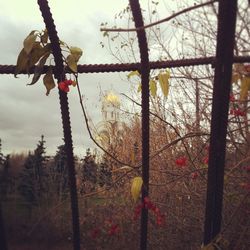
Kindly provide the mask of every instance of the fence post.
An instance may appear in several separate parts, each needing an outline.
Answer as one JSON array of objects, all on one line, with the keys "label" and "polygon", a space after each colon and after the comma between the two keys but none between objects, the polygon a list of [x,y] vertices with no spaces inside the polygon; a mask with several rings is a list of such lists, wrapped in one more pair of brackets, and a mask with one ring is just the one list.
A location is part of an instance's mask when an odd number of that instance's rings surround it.
[{"label": "fence post", "polygon": [[[73,151],[73,146],[71,130],[69,109],[67,93],[59,89],[59,96],[61,112],[63,128],[65,146],[66,150],[67,161],[68,167],[68,175],[70,192],[71,202],[72,218],[73,238],[73,242],[74,250],[80,250],[80,235],[79,218],[78,203],[76,183],[74,158]],[[51,43],[52,52],[54,57],[55,63],[54,75],[58,82],[63,81],[65,78],[63,60],[62,54],[60,46],[59,40],[53,18],[49,8],[47,0],[38,0],[38,4],[40,8],[48,33]]]},{"label": "fence post", "polygon": [[8,249],[7,244],[5,231],[3,214],[2,211],[2,203],[0,200],[0,249],[2,250],[6,250]]},{"label": "fence post", "polygon": [[[142,202],[144,202],[144,197],[148,196],[149,190],[149,75],[150,69],[149,65],[148,50],[146,34],[145,30],[142,28],[137,31],[137,34],[139,46],[141,61],[140,67],[139,67],[141,75],[142,85],[142,93],[141,97],[142,109],[142,122],[141,120],[142,128],[142,177],[143,181],[142,194]],[[143,207],[141,215],[141,227],[140,250],[147,250],[147,242],[148,220],[148,210]],[[138,0],[130,0],[130,5],[134,20],[136,28],[143,27],[144,25],[140,5]]]},{"label": "fence post", "polygon": [[237,11],[237,0],[219,0],[219,6],[218,25],[215,69],[213,93],[212,113],[211,126],[211,131],[209,157],[207,192],[205,219],[204,230],[204,245],[206,245],[212,241],[219,233],[221,229],[222,208],[223,198],[224,171],[226,147],[226,139],[228,119],[229,100],[231,85],[231,81],[233,58],[233,52],[235,40],[236,13]]}]

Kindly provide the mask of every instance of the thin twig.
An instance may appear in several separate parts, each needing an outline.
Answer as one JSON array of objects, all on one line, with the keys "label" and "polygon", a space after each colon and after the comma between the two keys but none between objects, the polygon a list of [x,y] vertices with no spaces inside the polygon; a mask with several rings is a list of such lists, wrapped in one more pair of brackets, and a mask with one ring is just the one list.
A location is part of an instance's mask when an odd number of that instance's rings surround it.
[{"label": "thin twig", "polygon": [[[185,135],[182,137],[181,135],[175,127],[170,123],[166,121],[156,114],[150,111],[149,113],[159,119],[163,122],[170,126],[175,132],[178,136],[179,138],[165,145],[159,149],[154,153],[149,155],[150,160],[151,160],[164,151],[170,147],[174,145],[180,141],[183,143],[187,153],[188,153],[187,149],[185,145],[184,141],[186,138],[190,138],[198,136],[208,136],[211,134],[203,132],[193,133],[189,133]],[[142,105],[123,93],[120,94],[124,96],[127,98],[137,105],[140,106]],[[139,164],[134,167],[137,168],[141,167],[141,164]],[[191,156],[188,157],[191,159]],[[195,166],[194,169],[196,169]]]},{"label": "thin twig", "polygon": [[208,133],[196,132],[198,133],[189,133],[173,141],[172,142],[165,145],[158,150],[154,153],[150,155],[150,160],[151,160],[161,153],[167,149],[180,141],[184,140],[185,139],[194,137],[199,136],[210,136],[210,134]]},{"label": "thin twig", "polygon": [[242,199],[239,204],[235,209],[230,218],[230,219],[226,225],[224,225],[223,230],[222,228],[221,234],[224,234],[227,229],[232,222],[234,217],[236,214],[241,208],[244,204],[244,202],[249,195],[250,193],[248,192],[247,192]]},{"label": "thin twig", "polygon": [[106,154],[118,163],[125,166],[130,166],[128,167],[133,168],[135,167],[127,163],[123,162],[117,158],[112,154],[108,152],[105,148],[98,143],[93,136],[89,125],[88,119],[85,108],[84,107],[81,92],[78,82],[78,77],[76,73],[75,76],[77,84],[77,87],[80,103],[84,117],[87,130],[91,139],[95,144],[95,145],[99,148]]},{"label": "thin twig", "polygon": [[170,21],[172,19],[180,15],[198,8],[214,3],[219,1],[217,0],[213,0],[211,1],[197,5],[192,6],[182,10],[166,18],[149,24],[141,27],[135,28],[126,29],[122,28],[101,28],[100,31],[111,32],[124,32],[137,31],[149,28],[164,22]]},{"label": "thin twig", "polygon": [[198,172],[202,172],[203,170],[207,170],[208,168],[209,167],[204,167],[202,168],[198,168],[195,170],[190,171],[182,175],[180,175],[174,179],[165,183],[151,183],[148,185],[155,186],[166,186],[179,180],[192,174],[193,173]]}]

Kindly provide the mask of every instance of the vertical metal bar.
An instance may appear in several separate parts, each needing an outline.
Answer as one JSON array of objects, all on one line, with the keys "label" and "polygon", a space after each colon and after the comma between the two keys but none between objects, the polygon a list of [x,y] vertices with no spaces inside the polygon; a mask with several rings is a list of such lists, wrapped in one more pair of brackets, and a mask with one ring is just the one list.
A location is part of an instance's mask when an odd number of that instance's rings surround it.
[{"label": "vertical metal bar", "polygon": [[211,129],[208,176],[206,210],[205,214],[204,237],[204,245],[206,245],[212,241],[218,234],[221,228],[222,209],[223,197],[224,172],[226,145],[226,139],[228,119],[229,99],[231,84],[231,80],[233,57],[233,52],[235,40],[236,13],[237,11],[237,0],[220,0],[219,3],[218,29],[217,36],[217,42],[216,55],[215,70],[213,94]]},{"label": "vertical metal bar", "polygon": [[4,221],[2,211],[2,205],[0,200],[0,249],[2,250],[6,250],[8,249],[7,244],[5,230],[4,225]]},{"label": "vertical metal bar", "polygon": [[[142,194],[142,203],[147,195],[148,197],[149,189],[149,73],[150,69],[149,65],[148,50],[147,42],[146,33],[144,29],[139,29],[137,32],[141,60],[140,69],[142,84],[142,94],[141,98],[142,106],[142,151],[142,177],[143,181]],[[143,207],[141,215],[141,227],[140,250],[147,250],[147,243],[148,221],[148,210]],[[140,5],[138,0],[130,0],[130,5],[134,20],[136,29],[144,26],[143,21]]]},{"label": "vertical metal bar", "polygon": [[[72,219],[73,235],[73,242],[74,250],[80,250],[80,235],[79,218],[78,203],[76,183],[75,172],[75,166],[73,152],[73,146],[71,130],[69,109],[67,93],[59,90],[59,95],[61,111],[63,128],[64,138],[67,158],[69,183],[71,200]],[[65,79],[64,70],[63,59],[58,37],[56,29],[52,15],[49,8],[47,0],[38,0],[38,2],[48,33],[51,42],[52,52],[54,57],[55,63],[55,69],[54,74],[58,82],[59,82]]]}]

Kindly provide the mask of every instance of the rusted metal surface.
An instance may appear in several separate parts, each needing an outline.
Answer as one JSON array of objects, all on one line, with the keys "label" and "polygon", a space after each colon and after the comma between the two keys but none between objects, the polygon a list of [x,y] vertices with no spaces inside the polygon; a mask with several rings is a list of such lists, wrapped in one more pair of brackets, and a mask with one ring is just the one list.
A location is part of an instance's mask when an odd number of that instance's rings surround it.
[{"label": "rusted metal surface", "polygon": [[[141,110],[142,114],[141,124],[142,128],[142,177],[143,181],[142,192],[142,202],[144,202],[144,198],[148,196],[149,192],[149,75],[150,71],[149,62],[147,41],[146,34],[145,30],[138,30],[137,32],[141,61],[140,66],[138,69],[141,74],[142,92],[141,98],[142,108]],[[147,250],[147,243],[148,221],[148,211],[144,206],[141,215],[141,225],[140,250]],[[140,5],[138,0],[130,0],[130,5],[134,20],[136,28],[144,26],[143,21]]]},{"label": "rusted metal surface", "polygon": [[[121,64],[92,64],[78,65],[78,73],[100,73],[119,72],[123,72],[137,70],[140,68],[140,63],[125,63]],[[149,62],[150,69],[155,69],[170,68],[192,66],[206,65],[210,64],[214,67],[215,57],[194,58],[177,60],[157,61]],[[0,74],[14,74],[15,70],[15,65],[0,65]],[[234,63],[242,63],[246,62],[250,63],[250,56],[238,56],[234,58]],[[34,73],[34,67],[30,69],[30,74]],[[48,68],[45,66],[43,73],[47,72]],[[66,73],[70,72],[66,67],[65,72]],[[27,74],[26,72],[22,72],[18,74]]]},{"label": "rusted metal surface", "polygon": [[[68,167],[68,175],[70,191],[71,199],[72,220],[73,234],[73,242],[74,250],[80,250],[80,238],[79,217],[78,204],[76,184],[75,170],[75,166],[73,152],[73,147],[71,130],[69,109],[67,93],[59,90],[59,95],[61,111],[63,128],[65,146],[66,150],[67,161]],[[55,62],[54,73],[56,80],[59,82],[65,79],[63,60],[62,54],[56,29],[52,15],[49,8],[47,0],[38,0],[38,2],[48,33],[51,43],[52,51],[54,58]]]},{"label": "rusted metal surface", "polygon": [[223,195],[224,171],[226,147],[226,139],[228,119],[229,101],[231,82],[233,56],[233,52],[235,41],[235,30],[237,6],[237,0],[233,0],[229,1],[225,0],[220,0],[219,3],[218,29],[215,68],[213,95],[210,144],[208,173],[207,194],[204,233],[204,246],[209,243],[220,233],[222,213]]}]

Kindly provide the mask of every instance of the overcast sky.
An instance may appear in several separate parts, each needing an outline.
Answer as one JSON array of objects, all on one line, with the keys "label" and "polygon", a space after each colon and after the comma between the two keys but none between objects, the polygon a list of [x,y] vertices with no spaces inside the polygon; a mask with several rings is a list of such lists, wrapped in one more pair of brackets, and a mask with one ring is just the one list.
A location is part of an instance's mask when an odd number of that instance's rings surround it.
[{"label": "overcast sky", "polygon": [[[15,79],[13,75],[1,75],[0,92],[0,137],[2,140],[2,150],[4,154],[23,151],[34,150],[39,139],[42,133],[45,137],[48,154],[53,154],[58,146],[62,143],[62,129],[60,112],[57,89],[54,89],[49,96],[45,96],[45,89],[41,80],[33,86],[26,86],[30,81],[27,76],[19,76]],[[107,22],[111,25],[114,24],[114,15],[127,6],[128,1],[122,0],[110,0],[106,1],[94,0],[89,1],[83,0],[51,0],[49,2],[50,6],[60,39],[64,41],[71,46],[81,47],[84,52],[79,64],[112,63],[116,62],[107,50],[101,48],[100,43],[103,39],[101,32],[99,31],[101,22]],[[24,38],[33,30],[42,30],[45,28],[36,0],[27,0],[23,1],[17,0],[0,1],[0,27],[1,31],[0,42],[1,53],[0,60],[0,64],[4,64],[15,65],[17,57],[23,45]],[[101,120],[100,97],[100,88],[103,91],[112,89],[118,93],[128,93],[132,86],[123,80],[126,73],[121,74],[117,73],[110,74],[82,74],[79,79],[83,94],[84,94],[88,113],[95,124]],[[73,136],[73,141],[76,154],[83,156],[87,147],[94,147],[87,134],[76,90],[72,88],[69,94],[69,98]],[[174,8],[170,9],[168,5],[169,1],[161,1],[160,3],[171,12]],[[146,8],[148,0],[142,0],[141,3]]]},{"label": "overcast sky", "polygon": [[[45,136],[46,144],[48,153],[54,153],[58,145],[62,144],[62,129],[60,111],[57,90],[54,89],[48,97],[45,94],[45,89],[41,80],[35,86],[25,86],[31,80],[26,76],[20,76],[16,79],[11,75],[1,75],[0,93],[0,129],[0,137],[2,140],[2,150],[4,154],[15,152],[19,152],[33,150],[42,134]],[[87,1],[80,0],[61,1],[49,1],[60,39],[72,46],[78,46],[85,52],[79,63],[83,64],[104,63],[112,63],[113,59],[106,50],[101,48],[99,43],[102,39],[102,35],[99,30],[101,22],[111,22],[115,14],[127,5],[127,1],[117,0],[108,5],[106,1],[95,0]],[[0,27],[1,31],[0,42],[1,51],[0,64],[16,64],[16,59],[19,52],[22,48],[22,42],[31,30],[40,30],[44,29],[44,24],[39,9],[35,0],[27,0],[23,1],[15,0],[10,0],[6,1],[0,0]],[[80,80],[82,91],[86,99],[86,104],[88,108],[88,113],[95,123],[101,119],[100,101],[100,89],[105,90],[113,89],[118,92],[127,92],[130,87],[120,80],[120,75],[118,74],[87,74],[81,75]],[[69,93],[69,98],[73,136],[73,140],[75,149],[75,153],[83,155],[87,147],[93,146],[87,135],[76,89],[72,89]]]}]

